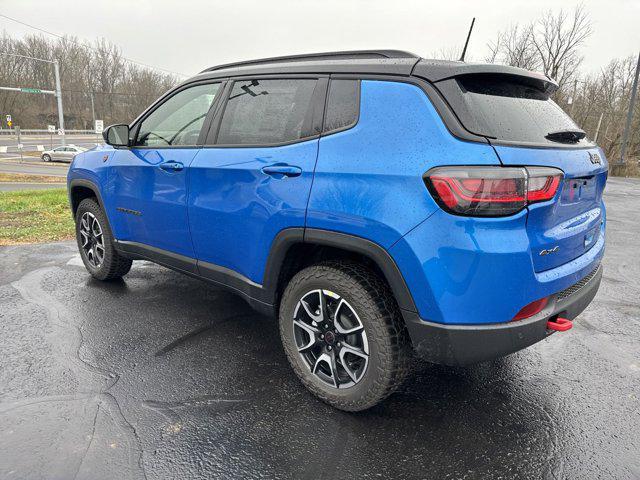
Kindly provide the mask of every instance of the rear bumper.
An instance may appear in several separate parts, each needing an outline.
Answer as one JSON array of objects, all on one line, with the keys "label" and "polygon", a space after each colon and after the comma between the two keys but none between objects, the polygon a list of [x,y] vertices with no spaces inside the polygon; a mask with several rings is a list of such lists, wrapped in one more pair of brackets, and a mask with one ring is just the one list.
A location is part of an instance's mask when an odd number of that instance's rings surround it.
[{"label": "rear bumper", "polygon": [[559,316],[570,319],[576,318],[589,304],[597,293],[602,278],[602,268],[600,264],[596,269],[575,284],[551,297],[546,307],[536,315],[528,319],[514,322],[480,325],[444,325],[423,320],[415,313],[405,312],[405,319],[414,348],[420,356],[432,362],[448,365],[466,365],[494,359],[523,349],[545,338],[554,332],[545,328],[549,319]]}]

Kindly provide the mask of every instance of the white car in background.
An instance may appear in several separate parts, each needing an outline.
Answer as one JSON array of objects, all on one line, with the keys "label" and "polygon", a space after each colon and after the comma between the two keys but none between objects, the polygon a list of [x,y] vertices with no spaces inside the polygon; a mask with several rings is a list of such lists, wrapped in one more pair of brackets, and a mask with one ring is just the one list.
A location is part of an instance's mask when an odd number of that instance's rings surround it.
[{"label": "white car in background", "polygon": [[88,149],[71,144],[72,145],[61,146],[48,150],[44,151],[41,156],[42,160],[46,162],[55,161],[71,162],[74,156],[78,154],[86,151]]}]

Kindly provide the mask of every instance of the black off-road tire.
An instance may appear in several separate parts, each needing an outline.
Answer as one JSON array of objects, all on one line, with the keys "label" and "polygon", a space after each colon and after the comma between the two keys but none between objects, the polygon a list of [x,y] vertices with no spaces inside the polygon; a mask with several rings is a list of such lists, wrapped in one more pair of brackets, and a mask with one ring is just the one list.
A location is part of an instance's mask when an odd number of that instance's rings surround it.
[{"label": "black off-road tire", "polygon": [[[121,278],[128,273],[132,265],[132,260],[124,257],[118,253],[113,244],[113,237],[105,214],[103,210],[94,198],[88,198],[81,201],[77,209],[75,217],[76,231],[76,238],[81,257],[85,266],[91,275],[95,278],[102,281],[107,281]],[[82,216],[87,212],[91,213],[98,222],[102,230],[104,249],[104,259],[98,267],[92,264],[82,246],[82,240],[80,232],[80,224]]]},{"label": "black off-road tire", "polygon": [[[377,404],[394,392],[403,382],[410,370],[412,349],[407,330],[394,297],[386,283],[370,269],[356,262],[323,262],[304,269],[296,274],[288,284],[282,297],[279,313],[279,327],[284,350],[293,369],[304,385],[318,398],[338,409],[355,412],[367,409]],[[335,293],[345,300],[354,308],[366,332],[369,348],[369,363],[360,380],[349,388],[336,388],[324,382],[311,372],[311,368],[299,354],[293,332],[293,321],[295,308],[299,300],[308,292],[315,289],[325,289]]]}]

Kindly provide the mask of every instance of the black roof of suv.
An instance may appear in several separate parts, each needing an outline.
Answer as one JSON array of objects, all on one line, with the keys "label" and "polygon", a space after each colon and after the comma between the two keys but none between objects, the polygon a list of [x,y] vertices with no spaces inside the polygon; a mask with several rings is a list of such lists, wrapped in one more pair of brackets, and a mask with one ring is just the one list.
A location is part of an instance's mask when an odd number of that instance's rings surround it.
[{"label": "black roof of suv", "polygon": [[456,61],[423,59],[418,55],[408,52],[396,50],[362,50],[360,51],[348,51],[317,53],[268,58],[225,64],[208,68],[195,77],[199,79],[252,75],[325,73],[401,75],[405,76],[414,75],[432,82],[436,82],[460,75],[487,73],[522,77],[544,84],[544,89],[557,89],[557,83],[543,74],[514,67],[494,64],[481,64]]}]

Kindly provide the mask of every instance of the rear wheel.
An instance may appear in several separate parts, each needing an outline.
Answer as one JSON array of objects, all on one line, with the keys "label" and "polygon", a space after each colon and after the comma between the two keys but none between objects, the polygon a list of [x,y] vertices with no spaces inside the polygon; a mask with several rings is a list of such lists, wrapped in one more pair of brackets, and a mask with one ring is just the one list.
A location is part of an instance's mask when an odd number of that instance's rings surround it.
[{"label": "rear wheel", "polygon": [[113,238],[107,222],[106,216],[94,198],[83,199],[78,207],[75,218],[76,226],[76,237],[81,257],[85,266],[91,275],[100,280],[110,280],[120,278],[130,270],[133,261],[120,255],[113,246]]},{"label": "rear wheel", "polygon": [[44,162],[50,162],[51,160],[51,159],[50,155],[46,154],[43,154],[42,158]]},{"label": "rear wheel", "polygon": [[304,385],[320,399],[337,408],[349,411],[360,411],[371,407],[390,395],[404,380],[408,371],[411,351],[410,342],[396,303],[386,284],[370,270],[358,264],[346,262],[330,262],[309,267],[296,274],[286,288],[282,298],[279,317],[280,332],[284,348],[290,363]]}]

